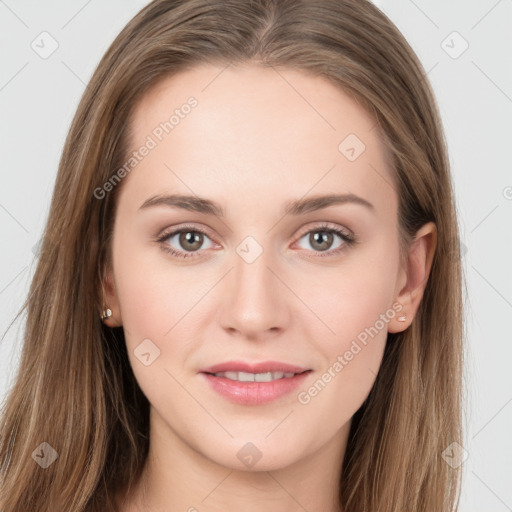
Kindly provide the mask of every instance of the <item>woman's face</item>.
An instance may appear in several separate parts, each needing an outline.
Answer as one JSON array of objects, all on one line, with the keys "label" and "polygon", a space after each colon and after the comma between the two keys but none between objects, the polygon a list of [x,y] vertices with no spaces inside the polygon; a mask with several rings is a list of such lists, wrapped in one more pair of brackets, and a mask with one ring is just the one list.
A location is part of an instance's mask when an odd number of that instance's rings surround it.
[{"label": "woman's face", "polygon": [[284,467],[329,447],[341,447],[352,417],[369,394],[381,364],[387,333],[407,327],[399,319],[397,298],[406,278],[400,265],[397,214],[398,202],[386,153],[375,122],[360,105],[328,81],[296,71],[247,66],[222,68],[204,65],[165,80],[143,98],[132,118],[131,156],[118,198],[113,241],[113,321],[124,326],[129,357],[136,379],[151,405],[151,432],[161,447],[183,445],[215,462],[231,468],[266,470]]}]

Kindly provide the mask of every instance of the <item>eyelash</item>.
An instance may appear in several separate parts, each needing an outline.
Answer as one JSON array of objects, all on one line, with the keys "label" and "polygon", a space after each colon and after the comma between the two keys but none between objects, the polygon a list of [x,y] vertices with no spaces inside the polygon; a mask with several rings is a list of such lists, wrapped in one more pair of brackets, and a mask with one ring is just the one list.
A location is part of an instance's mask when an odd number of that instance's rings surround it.
[{"label": "eyelash", "polygon": [[[336,227],[332,227],[328,224],[322,224],[322,225],[305,232],[298,238],[298,240],[302,239],[305,235],[316,232],[320,232],[337,234],[344,242],[341,246],[335,249],[324,251],[312,251],[319,254],[314,257],[330,257],[335,256],[356,243],[356,240],[354,236],[346,231]],[[164,242],[178,233],[187,232],[200,233],[210,238],[206,232],[193,226],[183,226],[176,230],[164,233],[155,240],[161,244],[162,249],[166,252],[176,257],[184,259],[197,256],[201,251],[186,252],[178,251]]]}]

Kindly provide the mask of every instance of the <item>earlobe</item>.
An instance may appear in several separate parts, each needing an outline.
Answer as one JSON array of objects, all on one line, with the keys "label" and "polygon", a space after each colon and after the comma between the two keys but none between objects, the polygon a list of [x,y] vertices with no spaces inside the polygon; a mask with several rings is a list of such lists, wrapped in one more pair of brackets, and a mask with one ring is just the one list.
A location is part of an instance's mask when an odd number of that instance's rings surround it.
[{"label": "earlobe", "polygon": [[[416,234],[413,241],[407,251],[407,262],[405,272],[405,283],[401,288],[397,297],[396,301],[400,303],[402,307],[394,320],[389,323],[388,328],[388,332],[401,332],[408,328],[412,322],[421,302],[429,276],[437,243],[437,231],[434,222],[429,222],[421,227]],[[404,274],[402,272],[402,283]]]}]

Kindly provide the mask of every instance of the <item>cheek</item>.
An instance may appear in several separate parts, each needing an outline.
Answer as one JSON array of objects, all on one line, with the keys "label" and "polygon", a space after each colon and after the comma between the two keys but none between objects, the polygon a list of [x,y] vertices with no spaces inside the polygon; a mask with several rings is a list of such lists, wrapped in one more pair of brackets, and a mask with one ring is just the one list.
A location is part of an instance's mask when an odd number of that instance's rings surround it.
[{"label": "cheek", "polygon": [[358,257],[358,261],[351,265],[342,266],[327,279],[323,288],[310,286],[310,291],[308,298],[317,311],[322,312],[322,316],[331,329],[327,346],[332,348],[328,351],[331,356],[341,350],[347,350],[352,340],[358,338],[364,343],[365,335],[370,330],[373,338],[378,338],[375,328],[379,331],[380,339],[385,339],[388,323],[394,316],[394,311],[391,307],[393,300],[398,264],[398,257],[391,254],[386,258]]},{"label": "cheek", "polygon": [[317,290],[314,295],[310,295],[313,307],[322,312],[322,317],[334,333],[317,338],[318,346],[324,355],[325,367],[321,370],[320,380],[314,389],[306,390],[305,402],[310,398],[314,398],[318,406],[328,406],[329,402],[343,403],[350,407],[342,407],[343,411],[357,410],[370,391],[380,367],[386,343],[389,322],[393,320],[396,313],[392,307],[394,290],[398,266],[398,252],[391,247],[382,247],[366,257],[362,254],[356,264],[341,268],[330,282],[326,293],[321,293]]},{"label": "cheek", "polygon": [[[187,343],[191,333],[184,332],[187,324],[185,316],[200,295],[200,291],[186,279],[186,275],[178,269],[170,271],[155,265],[147,251],[133,249],[125,250],[120,243],[114,255],[114,267],[116,278],[116,290],[118,297],[129,360],[135,377],[144,394],[153,405],[175,412],[179,409],[182,392],[178,383],[185,379],[185,368],[183,364],[193,344]],[[169,343],[176,338],[183,340],[186,343]],[[173,396],[173,400],[168,400],[169,396]]]},{"label": "cheek", "polygon": [[387,325],[394,317],[395,312],[389,305],[390,290],[387,278],[377,283],[375,273],[370,272],[344,280],[344,286],[331,293],[332,302],[323,310],[324,314],[329,311],[330,325],[336,334],[327,337],[317,338],[317,349],[323,353],[323,365],[318,370],[313,381],[299,391],[297,399],[305,411],[320,415],[325,421],[321,428],[324,435],[330,435],[341,425],[348,421],[361,406],[371,390],[380,367],[387,339]]},{"label": "cheek", "polygon": [[[190,369],[186,364],[190,355],[196,348],[198,335],[207,328],[203,325],[209,313],[203,309],[203,301],[215,280],[199,277],[193,266],[185,267],[170,263],[165,253],[157,248],[149,249],[141,244],[126,238],[119,237],[114,243],[114,270],[116,278],[116,290],[120,307],[128,354],[135,376],[145,394],[155,400],[166,390],[171,388],[179,395],[179,387],[176,382],[180,382],[189,377]],[[168,372],[171,372],[176,381],[170,377]],[[147,367],[144,362],[151,362]],[[142,355],[149,353],[150,357]]]},{"label": "cheek", "polygon": [[122,316],[123,326],[128,332],[132,341],[142,337],[153,337],[160,339],[169,332],[192,305],[199,300],[203,291],[200,284],[195,281],[189,272],[185,271],[177,266],[173,268],[167,260],[164,253],[157,248],[144,248],[141,243],[132,242],[128,239],[120,237],[114,244],[114,268],[116,279],[116,290],[119,301]]}]

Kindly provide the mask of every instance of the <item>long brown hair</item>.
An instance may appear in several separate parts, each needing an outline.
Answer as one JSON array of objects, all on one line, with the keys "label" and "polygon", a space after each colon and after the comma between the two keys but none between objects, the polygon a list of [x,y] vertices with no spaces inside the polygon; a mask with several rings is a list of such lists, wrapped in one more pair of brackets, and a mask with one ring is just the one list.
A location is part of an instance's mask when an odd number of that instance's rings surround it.
[{"label": "long brown hair", "polygon": [[[247,63],[294,69],[324,77],[343,89],[374,115],[391,155],[397,185],[400,230],[409,241],[424,223],[432,221],[437,225],[437,248],[422,302],[412,325],[403,333],[389,334],[382,364],[371,393],[354,416],[342,469],[340,504],[345,512],[450,512],[457,508],[461,469],[446,464],[441,454],[453,441],[462,445],[462,369],[463,363],[462,284],[457,222],[445,139],[435,99],[421,63],[394,24],[373,3],[363,0],[155,0],[140,11],[124,28],[104,55],[83,95],[63,149],[40,254],[28,297],[20,313],[26,312],[24,343],[18,372],[3,407],[0,427],[0,508],[3,512],[50,511],[116,511],[114,494],[138,480],[148,452],[149,404],[136,382],[127,357],[123,328],[108,329],[99,319],[103,271],[108,263],[118,185],[100,201],[93,192],[102,187],[125,162],[129,146],[129,125],[134,106],[157,81],[200,63],[232,64]],[[46,469],[34,461],[52,455],[51,447],[59,458]]]}]

